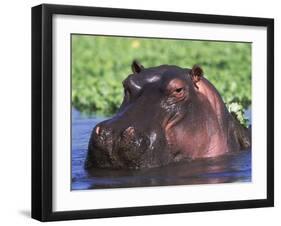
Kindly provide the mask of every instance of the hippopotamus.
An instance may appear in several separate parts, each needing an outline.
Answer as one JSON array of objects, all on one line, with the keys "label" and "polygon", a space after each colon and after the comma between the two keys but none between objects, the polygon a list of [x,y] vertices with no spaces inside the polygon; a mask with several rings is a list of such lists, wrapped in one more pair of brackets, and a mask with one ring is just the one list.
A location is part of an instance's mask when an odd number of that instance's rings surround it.
[{"label": "hippopotamus", "polygon": [[121,106],[114,116],[98,124],[94,127],[89,140],[88,151],[85,163],[85,168],[136,169],[158,167],[173,163],[186,161],[187,163],[195,159],[215,157],[244,150],[250,147],[251,141],[249,130],[241,125],[238,121],[228,110],[221,96],[212,83],[205,78],[203,70],[199,65],[195,65],[191,68],[183,68],[172,65],[162,65],[154,67],[146,68],[139,62],[135,60],[131,64],[132,72],[122,83],[124,88],[124,96]]}]

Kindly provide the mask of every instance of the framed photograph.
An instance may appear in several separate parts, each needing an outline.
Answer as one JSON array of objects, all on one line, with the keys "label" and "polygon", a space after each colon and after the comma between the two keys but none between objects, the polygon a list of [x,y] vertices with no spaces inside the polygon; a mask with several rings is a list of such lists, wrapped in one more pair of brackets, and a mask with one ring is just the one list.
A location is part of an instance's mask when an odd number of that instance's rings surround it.
[{"label": "framed photograph", "polygon": [[158,214],[265,207],[274,206],[274,19],[137,10],[42,4],[32,8],[32,217],[41,221],[46,221]]}]

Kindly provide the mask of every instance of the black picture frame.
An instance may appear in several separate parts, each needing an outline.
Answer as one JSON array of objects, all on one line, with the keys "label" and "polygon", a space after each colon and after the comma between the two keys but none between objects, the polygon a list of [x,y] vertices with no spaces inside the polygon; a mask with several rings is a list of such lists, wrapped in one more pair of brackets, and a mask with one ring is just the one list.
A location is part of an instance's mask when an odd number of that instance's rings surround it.
[{"label": "black picture frame", "polygon": [[[185,13],[124,9],[58,5],[43,4],[32,8],[32,218],[42,221],[48,221],[113,217],[173,213],[203,211],[236,209],[265,207],[274,206],[274,19],[215,15],[209,15]],[[53,96],[52,91],[52,19],[54,14],[75,15],[105,17],[173,21],[204,23],[236,25],[259,26],[267,28],[267,198],[265,199],[201,203],[189,204],[173,204],[169,205],[103,209],[87,210],[79,210],[56,212],[52,211],[52,204],[53,200],[52,191],[52,114],[53,107],[52,100]]]}]

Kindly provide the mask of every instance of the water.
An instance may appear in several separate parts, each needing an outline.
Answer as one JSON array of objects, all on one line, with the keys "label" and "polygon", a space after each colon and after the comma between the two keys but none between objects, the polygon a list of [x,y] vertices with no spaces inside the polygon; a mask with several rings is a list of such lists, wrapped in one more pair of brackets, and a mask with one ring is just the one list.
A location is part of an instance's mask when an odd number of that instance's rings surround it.
[{"label": "water", "polygon": [[[72,190],[96,189],[101,188],[111,188],[132,187],[151,186],[201,184],[223,183],[242,182],[251,182],[251,153],[249,150],[226,156],[209,159],[197,160],[188,163],[179,163],[159,168],[140,170],[120,170],[94,169],[88,172],[83,168],[87,152],[87,148],[90,134],[94,126],[106,118],[94,117],[85,117],[73,108],[72,115]],[[250,111],[247,111],[248,117],[251,122]]]}]

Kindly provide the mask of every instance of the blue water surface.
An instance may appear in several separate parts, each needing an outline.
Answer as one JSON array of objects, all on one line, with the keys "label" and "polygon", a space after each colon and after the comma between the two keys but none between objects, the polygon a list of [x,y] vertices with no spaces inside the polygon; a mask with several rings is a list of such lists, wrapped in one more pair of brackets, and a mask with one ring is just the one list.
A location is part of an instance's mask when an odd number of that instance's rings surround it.
[{"label": "blue water surface", "polygon": [[[101,121],[105,120],[105,118],[84,116],[74,109],[72,109],[72,168],[71,189],[76,190],[106,188],[136,187],[151,186],[200,184],[224,183],[243,182],[251,182],[251,151],[247,150],[227,156],[220,157],[201,160],[197,160],[187,163],[181,163],[173,164],[168,166],[151,169],[139,170],[121,170],[95,169],[88,171],[84,171],[84,163],[86,156],[88,143],[92,129]],[[250,110],[245,112],[247,117],[251,122],[251,112]]]}]

